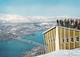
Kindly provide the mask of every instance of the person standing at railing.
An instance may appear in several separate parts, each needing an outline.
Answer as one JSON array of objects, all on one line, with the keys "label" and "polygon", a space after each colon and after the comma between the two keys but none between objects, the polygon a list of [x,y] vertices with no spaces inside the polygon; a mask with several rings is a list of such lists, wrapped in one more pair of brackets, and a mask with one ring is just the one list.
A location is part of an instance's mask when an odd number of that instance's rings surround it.
[{"label": "person standing at railing", "polygon": [[77,29],[80,29],[80,21],[78,21],[77,25]]},{"label": "person standing at railing", "polygon": [[61,19],[60,21],[60,27],[61,25]]},{"label": "person standing at railing", "polygon": [[74,24],[74,20],[71,19],[70,22],[70,27],[72,28]]},{"label": "person standing at railing", "polygon": [[64,26],[67,27],[67,20],[65,18],[64,22]]},{"label": "person standing at railing", "polygon": [[63,26],[65,26],[63,24],[63,20],[60,20],[60,25]]},{"label": "person standing at railing", "polygon": [[71,26],[70,25],[70,22],[68,18],[67,23],[67,27]]},{"label": "person standing at railing", "polygon": [[57,18],[57,26],[59,26],[59,20]]},{"label": "person standing at railing", "polygon": [[76,18],[75,22],[74,26],[75,24],[75,27],[76,29],[78,22]]}]

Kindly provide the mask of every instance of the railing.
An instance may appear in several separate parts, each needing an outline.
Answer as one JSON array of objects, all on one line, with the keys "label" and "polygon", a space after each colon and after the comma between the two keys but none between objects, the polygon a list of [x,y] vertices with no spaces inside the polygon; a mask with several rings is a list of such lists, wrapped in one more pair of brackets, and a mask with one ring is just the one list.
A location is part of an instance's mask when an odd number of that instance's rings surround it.
[{"label": "railing", "polygon": [[61,26],[66,27],[79,29],[80,31],[80,20],[75,19],[77,20],[70,19],[72,20],[66,19],[64,20],[58,20],[56,21],[57,25],[57,26]]}]

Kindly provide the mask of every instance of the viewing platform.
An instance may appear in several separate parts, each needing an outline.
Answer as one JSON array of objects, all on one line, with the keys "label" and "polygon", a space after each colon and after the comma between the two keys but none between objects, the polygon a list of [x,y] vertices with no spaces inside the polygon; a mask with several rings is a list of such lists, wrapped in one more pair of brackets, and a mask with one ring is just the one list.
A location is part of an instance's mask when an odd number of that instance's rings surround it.
[{"label": "viewing platform", "polygon": [[[47,52],[46,50],[47,53],[58,50],[64,50],[68,49],[68,50],[76,48],[80,48],[80,21],[75,21],[77,20],[72,21],[68,20],[64,20],[64,22],[61,20],[57,20],[57,25],[52,27],[52,28],[49,29],[44,32],[43,31],[44,39],[44,43],[46,47]],[[68,21],[69,21],[69,22],[68,23]]]}]

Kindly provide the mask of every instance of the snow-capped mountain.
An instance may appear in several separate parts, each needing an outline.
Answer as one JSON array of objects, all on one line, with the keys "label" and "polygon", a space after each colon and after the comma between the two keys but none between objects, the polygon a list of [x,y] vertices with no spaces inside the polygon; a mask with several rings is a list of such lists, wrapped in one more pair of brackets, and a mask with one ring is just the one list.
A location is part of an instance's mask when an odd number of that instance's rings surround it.
[{"label": "snow-capped mountain", "polygon": [[0,14],[0,20],[2,20],[8,22],[43,22],[56,21],[56,19],[65,19],[66,18],[67,19],[69,18],[72,19],[70,18],[74,19],[72,18],[76,19],[80,19],[78,17],[72,16],[26,16],[14,15],[4,14]]},{"label": "snow-capped mountain", "polygon": [[0,14],[0,20],[3,20],[4,22],[4,20],[8,22],[43,22],[44,20],[44,22],[48,21],[52,21],[55,20],[55,17],[49,16],[23,16],[17,15],[13,15],[3,14],[5,15]]}]

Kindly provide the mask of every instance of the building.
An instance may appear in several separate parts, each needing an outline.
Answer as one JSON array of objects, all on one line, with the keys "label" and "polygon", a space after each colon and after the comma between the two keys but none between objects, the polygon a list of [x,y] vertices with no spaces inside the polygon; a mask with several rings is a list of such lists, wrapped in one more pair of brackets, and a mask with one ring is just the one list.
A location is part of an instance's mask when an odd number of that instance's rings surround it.
[{"label": "building", "polygon": [[66,49],[70,49],[79,48],[80,46],[80,30],[73,28],[64,27],[60,26],[55,26],[51,28],[44,32],[43,31],[44,39],[44,43],[46,47],[47,53],[54,51],[64,49],[62,50]]}]

